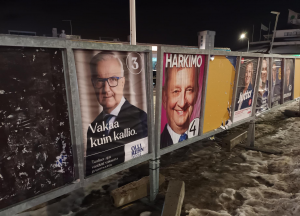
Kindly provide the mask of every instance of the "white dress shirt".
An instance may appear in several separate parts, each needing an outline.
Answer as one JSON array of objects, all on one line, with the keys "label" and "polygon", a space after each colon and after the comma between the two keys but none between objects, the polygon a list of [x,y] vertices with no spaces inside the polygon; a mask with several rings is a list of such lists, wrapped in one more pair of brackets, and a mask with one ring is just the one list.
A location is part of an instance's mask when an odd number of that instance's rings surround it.
[{"label": "white dress shirt", "polygon": [[[172,128],[168,125],[170,124],[167,124],[167,128],[170,135],[172,139],[173,143],[174,144],[178,143],[180,138],[181,134],[178,134],[172,130]],[[187,131],[184,133],[187,134]]]},{"label": "white dress shirt", "polygon": [[[113,110],[112,111],[110,114],[108,114],[103,111],[104,117],[104,119],[106,115],[115,115],[109,120],[109,124],[113,124],[121,109],[121,108],[126,101],[127,100],[123,97],[125,96],[123,96],[120,102],[117,107]],[[108,134],[110,131],[109,129]]]}]

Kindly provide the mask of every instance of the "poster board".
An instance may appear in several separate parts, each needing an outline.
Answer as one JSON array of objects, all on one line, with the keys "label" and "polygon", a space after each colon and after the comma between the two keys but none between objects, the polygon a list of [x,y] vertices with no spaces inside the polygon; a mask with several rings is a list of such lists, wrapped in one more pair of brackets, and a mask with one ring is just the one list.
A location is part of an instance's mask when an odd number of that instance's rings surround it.
[{"label": "poster board", "polygon": [[24,47],[0,47],[0,101],[0,144],[0,209],[9,206],[69,184],[74,181],[74,167],[68,108],[65,83],[65,76],[63,68],[62,54],[60,49]]},{"label": "poster board", "polygon": [[295,59],[295,70],[294,85],[295,85],[294,88],[294,98],[296,98],[300,97],[300,59]]},{"label": "poster board", "polygon": [[235,77],[236,70],[237,56],[217,56],[217,55],[210,59],[209,65],[209,69],[207,87],[207,91],[205,109],[204,119],[203,132],[204,133],[214,130],[223,126],[225,127],[231,117],[230,113],[233,94],[234,81]]},{"label": "poster board", "polygon": [[287,58],[286,60],[285,58],[284,69],[284,77],[283,90],[283,94],[284,102],[285,102],[289,101],[293,99],[294,81],[294,71],[295,67],[294,63],[294,59],[291,59]]},{"label": "poster board", "polygon": [[258,86],[257,100],[255,113],[258,114],[263,112],[269,109],[269,97],[270,87],[269,82],[270,64],[270,58],[263,58],[262,60],[262,64],[260,73],[260,78],[258,83],[259,87]]},{"label": "poster board", "polygon": [[141,52],[134,52],[102,50],[74,50],[76,68],[81,109],[82,126],[82,130],[84,142],[85,172],[86,177],[123,163],[148,153],[148,131],[146,86],[145,75],[146,71],[145,54]]},{"label": "poster board", "polygon": [[203,79],[205,63],[205,55],[197,55],[174,53],[165,53],[163,59],[163,70],[162,97],[161,115],[160,142],[160,149],[173,145],[199,135],[200,127],[201,101],[202,97]]},{"label": "poster board", "polygon": [[272,70],[271,89],[271,107],[274,107],[280,104],[281,104],[281,100],[282,94],[281,95],[282,89],[282,80],[283,60],[285,59],[277,58],[273,58],[272,66]]},{"label": "poster board", "polygon": [[258,67],[258,60],[260,59],[253,57],[242,57],[241,62],[238,82],[237,83],[236,101],[234,105],[234,113],[233,122],[237,122],[252,116],[252,109],[254,97],[254,93],[256,82],[256,78]]}]

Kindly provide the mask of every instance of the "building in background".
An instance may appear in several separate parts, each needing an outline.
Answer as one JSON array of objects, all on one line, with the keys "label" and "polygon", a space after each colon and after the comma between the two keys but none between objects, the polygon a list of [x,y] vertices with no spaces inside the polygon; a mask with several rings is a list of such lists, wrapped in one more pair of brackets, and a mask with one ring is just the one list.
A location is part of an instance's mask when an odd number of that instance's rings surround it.
[{"label": "building in background", "polygon": [[[297,13],[293,11],[289,10],[290,11],[287,24],[287,28],[282,30],[276,30],[272,49],[272,53],[277,54],[283,54],[300,55],[300,13]],[[269,53],[270,50],[273,33],[269,34],[263,35],[263,41],[250,42],[249,51],[249,52],[256,53]],[[247,47],[244,48],[237,51],[247,52]]]}]

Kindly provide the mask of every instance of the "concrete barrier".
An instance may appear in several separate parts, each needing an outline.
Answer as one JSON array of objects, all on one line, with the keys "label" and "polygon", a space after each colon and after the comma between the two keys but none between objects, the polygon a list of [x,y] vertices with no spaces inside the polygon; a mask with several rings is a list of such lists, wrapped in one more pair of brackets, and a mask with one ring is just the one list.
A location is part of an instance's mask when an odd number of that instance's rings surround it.
[{"label": "concrete barrier", "polygon": [[185,194],[185,183],[182,181],[181,181],[174,180],[169,182],[167,193],[166,193],[164,206],[162,216],[180,216],[181,212],[181,210]]},{"label": "concrete barrier", "polygon": [[[150,191],[149,176],[148,176],[136,181],[135,181],[123,186],[112,191],[110,195],[111,195],[112,201],[115,207],[119,207],[142,198],[148,196]],[[159,186],[160,186],[165,182],[165,178],[164,176],[160,174],[159,177]]]}]

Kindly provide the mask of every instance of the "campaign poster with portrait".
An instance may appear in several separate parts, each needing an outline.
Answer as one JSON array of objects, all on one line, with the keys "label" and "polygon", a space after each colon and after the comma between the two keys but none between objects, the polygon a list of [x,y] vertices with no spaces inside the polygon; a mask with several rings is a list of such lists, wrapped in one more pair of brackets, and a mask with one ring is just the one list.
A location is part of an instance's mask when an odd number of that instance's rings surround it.
[{"label": "campaign poster with portrait", "polygon": [[283,85],[284,93],[284,102],[285,102],[289,101],[293,99],[293,97],[292,93],[294,89],[294,59],[285,59],[285,64],[284,79],[284,87]]},{"label": "campaign poster with portrait", "polygon": [[162,104],[161,121],[161,134],[160,147],[161,149],[199,135],[199,133],[202,89],[205,61],[205,55],[178,54],[170,53],[164,53],[163,70]]},{"label": "campaign poster with portrait", "polygon": [[85,174],[88,176],[112,167],[148,153],[148,137],[147,114],[146,87],[145,72],[146,74],[145,54],[140,52],[109,51],[83,50],[74,50],[75,61],[77,74],[81,111],[85,159]]},{"label": "campaign poster with portrait", "polygon": [[62,57],[62,53],[60,49],[44,48],[18,47],[0,47],[0,165],[0,209],[7,207],[72,183],[74,180],[74,167],[68,108]]},{"label": "campaign poster with portrait", "polygon": [[280,59],[274,58],[272,64],[272,71],[271,90],[271,98],[272,98],[271,102],[271,106],[273,107],[278,105],[281,103],[281,99],[282,81],[281,83],[282,75],[282,71],[283,59]]},{"label": "campaign poster with portrait", "polygon": [[262,62],[261,73],[259,83],[258,91],[257,95],[256,112],[258,114],[268,110],[269,106],[268,107],[269,88],[269,84],[268,80],[269,74],[269,58],[263,58]]},{"label": "campaign poster with portrait", "polygon": [[252,114],[252,108],[254,96],[255,83],[256,79],[258,62],[258,58],[247,57],[243,57],[242,59],[241,57],[241,63],[238,82],[237,84],[236,101],[235,106],[234,117],[233,122],[237,122],[246,118],[250,117]]}]

